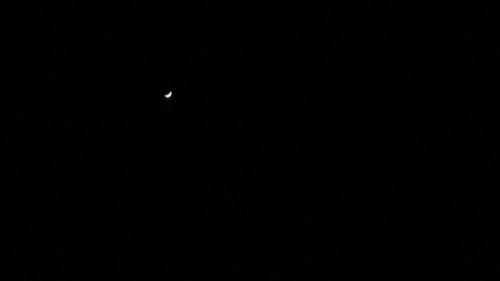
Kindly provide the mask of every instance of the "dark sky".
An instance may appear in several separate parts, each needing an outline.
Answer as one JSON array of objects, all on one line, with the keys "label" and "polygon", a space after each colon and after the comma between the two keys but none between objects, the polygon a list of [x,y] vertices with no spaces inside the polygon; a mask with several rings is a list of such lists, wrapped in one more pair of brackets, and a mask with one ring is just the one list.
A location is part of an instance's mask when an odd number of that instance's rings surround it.
[{"label": "dark sky", "polygon": [[[67,1],[63,4],[5,3],[6,10],[14,16],[8,22],[9,50],[6,54],[9,89],[1,106],[6,118],[3,140],[8,167],[2,183],[8,207],[10,247],[9,280],[125,280],[129,279],[212,280],[350,280],[351,276],[372,273],[371,279],[402,280],[408,273],[442,271],[441,277],[451,272],[478,280],[478,272],[496,273],[498,242],[495,233],[497,149],[495,95],[498,57],[497,20],[491,7],[362,1],[324,6],[293,4],[278,6],[247,4],[181,3],[148,4],[134,0],[112,5]],[[174,94],[168,101],[163,98],[170,90]]]}]

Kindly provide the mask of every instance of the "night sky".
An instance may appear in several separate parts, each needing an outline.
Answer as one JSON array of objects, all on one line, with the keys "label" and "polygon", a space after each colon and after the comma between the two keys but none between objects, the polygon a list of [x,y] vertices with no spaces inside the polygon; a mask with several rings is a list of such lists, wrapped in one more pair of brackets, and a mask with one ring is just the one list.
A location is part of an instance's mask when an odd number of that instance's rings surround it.
[{"label": "night sky", "polygon": [[404,280],[414,276],[443,280],[450,276],[466,276],[471,280],[498,280],[498,273],[498,157],[497,108],[498,22],[493,7],[445,6],[366,1],[328,6],[293,4],[277,6],[251,4],[180,3],[148,4],[137,1],[122,1],[115,5],[68,1],[62,4],[38,3],[31,5],[13,2],[2,5],[8,14],[6,63],[9,72],[1,108],[4,115],[2,141],[7,167],[1,181],[7,216],[8,272],[11,280],[353,280],[366,275],[375,280]]}]

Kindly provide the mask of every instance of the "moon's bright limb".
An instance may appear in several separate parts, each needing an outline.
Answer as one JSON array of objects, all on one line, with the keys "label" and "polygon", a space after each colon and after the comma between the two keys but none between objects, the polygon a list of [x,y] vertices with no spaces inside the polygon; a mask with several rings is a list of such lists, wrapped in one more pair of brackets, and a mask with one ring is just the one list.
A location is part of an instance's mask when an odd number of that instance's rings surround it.
[{"label": "moon's bright limb", "polygon": [[172,91],[169,91],[168,93],[163,96],[167,99],[170,99],[172,96]]}]

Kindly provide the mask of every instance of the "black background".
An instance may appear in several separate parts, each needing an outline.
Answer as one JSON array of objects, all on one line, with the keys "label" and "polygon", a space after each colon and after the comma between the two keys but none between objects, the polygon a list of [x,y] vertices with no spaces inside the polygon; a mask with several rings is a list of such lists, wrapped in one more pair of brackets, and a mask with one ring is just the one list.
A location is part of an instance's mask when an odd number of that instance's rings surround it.
[{"label": "black background", "polygon": [[[376,279],[399,280],[412,276],[442,279],[451,275],[491,281],[498,275],[497,138],[496,82],[498,58],[497,22],[493,7],[383,3],[367,1],[329,6],[285,5],[281,6],[202,4],[147,4],[131,1],[100,5],[68,1],[64,4],[4,4],[6,13],[14,15],[7,25],[10,50],[5,55],[10,74],[2,110],[6,113],[3,138],[8,167],[2,181],[5,186],[10,280],[134,280],[148,278],[171,280],[349,280],[364,274]],[[173,99],[162,99],[171,90]]]}]

